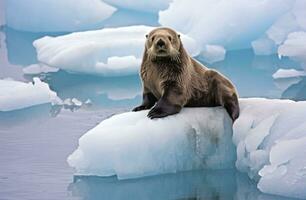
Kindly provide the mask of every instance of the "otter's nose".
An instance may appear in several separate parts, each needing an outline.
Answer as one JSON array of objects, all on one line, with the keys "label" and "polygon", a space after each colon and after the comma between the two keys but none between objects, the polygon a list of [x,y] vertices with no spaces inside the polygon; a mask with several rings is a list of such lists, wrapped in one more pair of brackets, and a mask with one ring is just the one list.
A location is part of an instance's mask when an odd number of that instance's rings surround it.
[{"label": "otter's nose", "polygon": [[165,46],[165,42],[161,39],[159,39],[156,44],[158,47],[164,47]]}]

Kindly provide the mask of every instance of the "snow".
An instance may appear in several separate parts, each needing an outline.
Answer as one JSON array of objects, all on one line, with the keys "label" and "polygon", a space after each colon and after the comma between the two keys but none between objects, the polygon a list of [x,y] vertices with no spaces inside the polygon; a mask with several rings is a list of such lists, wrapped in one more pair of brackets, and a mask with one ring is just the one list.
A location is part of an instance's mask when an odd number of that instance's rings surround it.
[{"label": "snow", "polygon": [[32,75],[44,73],[57,72],[59,69],[58,68],[50,67],[41,63],[39,64],[34,64],[27,66],[22,69],[23,73],[28,75]]},{"label": "snow", "polygon": [[206,45],[203,50],[202,50],[200,55],[204,60],[205,61],[211,64],[212,63],[224,60],[226,52],[226,51],[223,46],[215,45]]},{"label": "snow", "polygon": [[289,11],[293,7],[294,1],[286,0],[257,1],[229,0],[227,1],[223,0],[219,1],[207,0],[197,0],[192,3],[187,0],[174,0],[170,5],[168,9],[159,12],[159,23],[164,26],[169,26],[193,38],[200,43],[202,47],[208,44],[212,44],[224,46],[227,50],[240,49],[251,47],[251,42],[261,37],[270,26],[279,18]]},{"label": "snow", "polygon": [[[50,66],[73,72],[82,73],[93,74],[105,76],[123,76],[138,73],[140,67],[145,41],[145,35],[155,27],[143,26],[127,26],[129,27],[111,28],[107,28],[100,30],[80,32],[57,37],[51,37],[47,36],[34,41],[33,45],[35,46],[37,53],[37,57],[40,62]],[[182,40],[184,45],[189,53],[194,56],[199,54],[199,47],[193,39],[182,34]]]},{"label": "snow", "polygon": [[241,114],[235,123],[233,129],[233,140],[237,147],[237,158],[236,165],[237,169],[243,172],[247,172],[251,179],[259,180],[258,187],[262,192],[291,197],[302,198],[306,198],[306,176],[305,169],[306,163],[305,154],[306,136],[305,132],[306,126],[306,101],[295,102],[290,100],[278,100],[260,99],[253,98],[251,99],[240,99]]},{"label": "snow", "polygon": [[128,0],[123,1],[121,0],[104,0],[104,2],[108,3],[108,4],[118,8],[118,9],[122,8],[131,10],[143,12],[156,13],[161,10],[168,8],[169,4],[172,1],[170,0],[157,0],[153,1],[145,0],[146,1]]},{"label": "snow", "polygon": [[8,111],[20,109],[36,105],[47,103],[51,103],[55,104],[60,101],[55,92],[51,91],[48,85],[40,80],[39,78],[34,78],[32,83],[27,83],[6,79],[0,79],[0,111]]},{"label": "snow", "polygon": [[275,79],[286,78],[290,78],[297,77],[306,76],[306,72],[304,71],[302,71],[294,69],[279,69],[271,76]]},{"label": "snow", "polygon": [[24,31],[39,32],[52,32],[69,31],[86,30],[100,27],[101,22],[111,16],[117,9],[99,0],[89,0],[85,1],[81,0],[64,0],[58,1],[42,0],[36,1],[38,0],[10,0],[5,2],[6,4],[6,24],[13,29]]},{"label": "snow", "polygon": [[[232,123],[224,108],[219,107],[217,108],[188,108],[184,109],[178,114],[163,119],[151,120],[146,116],[149,111],[129,112],[113,116],[103,121],[97,126],[89,131],[79,139],[79,147],[68,158],[69,165],[75,169],[77,175],[91,175],[106,176],[117,175],[119,179],[133,178],[158,174],[171,173],[194,169],[217,169],[233,167],[235,156],[235,152],[233,144],[231,141],[232,133]],[[210,119],[219,119],[213,121]]]}]

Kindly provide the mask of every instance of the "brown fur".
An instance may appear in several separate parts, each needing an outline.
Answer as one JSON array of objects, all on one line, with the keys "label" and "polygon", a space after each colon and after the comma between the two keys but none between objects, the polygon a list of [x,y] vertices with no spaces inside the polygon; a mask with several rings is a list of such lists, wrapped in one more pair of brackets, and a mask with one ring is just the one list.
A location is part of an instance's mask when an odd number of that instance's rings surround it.
[{"label": "brown fur", "polygon": [[167,116],[173,114],[178,113],[182,107],[207,107],[222,106],[226,109],[233,121],[237,119],[239,115],[238,94],[233,84],[228,79],[218,72],[204,66],[188,55],[184,48],[179,36],[174,30],[167,28],[157,28],[150,32],[147,36],[140,74],[143,82],[143,103],[132,110],[137,111],[152,108],[148,115],[151,118],[158,118]]}]

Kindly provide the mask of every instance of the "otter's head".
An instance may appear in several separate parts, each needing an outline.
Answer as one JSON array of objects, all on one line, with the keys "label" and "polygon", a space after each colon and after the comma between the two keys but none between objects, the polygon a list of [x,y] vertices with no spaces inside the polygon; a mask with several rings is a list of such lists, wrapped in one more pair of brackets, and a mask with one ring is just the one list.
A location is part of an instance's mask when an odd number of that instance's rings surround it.
[{"label": "otter's head", "polygon": [[181,44],[180,35],[178,34],[173,30],[169,28],[165,28],[161,27],[163,28],[157,28],[153,30],[148,34],[146,36],[147,40],[146,41],[146,50],[149,58],[153,61],[157,59],[170,59],[174,61],[178,61],[179,59],[179,51],[181,47]]}]

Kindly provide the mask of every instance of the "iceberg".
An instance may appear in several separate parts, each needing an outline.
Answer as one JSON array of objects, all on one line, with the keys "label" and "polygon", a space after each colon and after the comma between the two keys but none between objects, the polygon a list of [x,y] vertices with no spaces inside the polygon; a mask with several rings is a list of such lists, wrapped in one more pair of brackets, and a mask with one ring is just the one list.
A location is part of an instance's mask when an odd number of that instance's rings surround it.
[{"label": "iceberg", "polygon": [[294,60],[301,62],[303,67],[306,69],[306,44],[305,46],[306,40],[306,32],[300,31],[302,32],[296,32],[290,33],[282,45],[279,46],[278,50],[278,54],[281,56],[287,56],[293,59]]},{"label": "iceberg", "polygon": [[[145,41],[145,35],[155,27],[143,26],[127,26],[129,27],[111,28],[107,28],[100,30],[82,32],[78,32],[62,36],[54,37],[47,36],[37,40],[35,40],[33,44],[36,49],[39,62],[50,66],[77,73],[84,73],[105,76],[124,76],[138,73],[140,67]],[[199,47],[193,39],[182,34],[182,41],[188,52],[193,56],[199,55]]]},{"label": "iceberg", "polygon": [[33,83],[27,83],[6,79],[0,79],[0,111],[10,111],[24,108],[32,106],[46,103],[50,103],[55,104],[61,101],[57,96],[57,94],[49,88],[48,84],[44,83],[40,79],[35,77],[33,80]]},{"label": "iceberg", "polygon": [[277,50],[275,42],[269,38],[265,37],[261,37],[263,38],[260,38],[251,42],[251,45],[253,50],[256,55],[270,55],[275,54]]},{"label": "iceberg", "polygon": [[205,61],[211,64],[215,62],[221,61],[224,60],[226,53],[226,51],[223,46],[215,45],[205,45],[204,49],[202,50],[200,55],[204,60]]},{"label": "iceberg", "polygon": [[290,197],[301,198],[306,198],[306,176],[305,169],[306,163],[305,154],[306,136],[305,132],[306,128],[306,101],[295,102],[290,100],[280,100],[252,98],[252,99],[240,99],[241,114],[233,126],[233,141],[237,147],[237,157],[236,166],[238,170],[248,173],[249,177],[255,180],[259,180],[258,187],[262,192]]},{"label": "iceberg", "polygon": [[275,21],[289,11],[293,6],[295,1],[285,0],[255,1],[231,0],[225,1],[201,0],[197,0],[192,3],[187,0],[174,0],[170,5],[168,9],[159,12],[159,23],[164,26],[170,26],[179,31],[193,38],[200,43],[202,47],[208,44],[212,44],[224,46],[228,50],[248,48],[251,47],[251,42],[262,36]]},{"label": "iceberg", "polygon": [[115,115],[101,123],[89,131],[79,139],[79,146],[67,159],[70,166],[75,169],[77,175],[86,175],[109,176],[116,175],[120,179],[134,178],[159,174],[171,173],[195,169],[221,169],[233,167],[235,159],[235,147],[231,141],[232,135],[232,121],[224,109],[220,107],[215,108],[185,108],[179,114],[167,117],[162,119],[152,120],[147,117],[148,111],[131,112]]},{"label": "iceberg", "polygon": [[58,1],[42,0],[36,1],[38,0],[8,0],[5,2],[6,18],[6,24],[10,27],[17,30],[33,32],[66,32],[92,29],[101,27],[101,22],[111,16],[117,9],[99,0],[90,0],[86,1],[78,0],[64,0]]},{"label": "iceberg", "polygon": [[56,68],[50,67],[41,63],[39,64],[33,64],[25,67],[24,66],[22,70],[24,74],[29,75],[34,75],[43,73],[47,73],[56,72],[60,69]]},{"label": "iceberg", "polygon": [[157,13],[161,10],[163,10],[167,8],[172,0],[164,0],[146,1],[128,0],[123,1],[121,0],[104,0],[104,2],[108,3],[108,4],[118,8],[119,9],[123,8],[125,9],[143,12],[156,13]]},{"label": "iceberg", "polygon": [[283,68],[279,69],[271,76],[275,79],[288,78],[292,78],[297,77],[306,76],[306,72],[304,71],[302,71],[294,69],[281,69]]},{"label": "iceberg", "polygon": [[122,113],[105,120],[82,136],[79,140],[79,147],[67,158],[68,164],[76,170],[76,175],[87,176],[109,176],[116,175],[120,179],[127,179],[153,175],[198,169],[216,169],[233,167],[233,161],[239,171],[247,173],[249,177],[258,182],[257,187],[263,192],[276,195],[299,198],[306,198],[306,160],[305,156],[306,134],[306,101],[297,102],[289,100],[266,99],[260,98],[240,99],[241,114],[233,126],[229,117],[223,108],[219,107],[211,108],[184,108],[179,114],[156,120],[151,120],[146,117],[148,111]]}]

